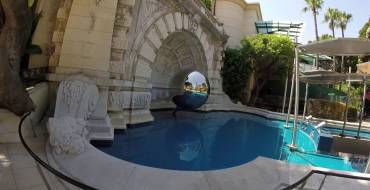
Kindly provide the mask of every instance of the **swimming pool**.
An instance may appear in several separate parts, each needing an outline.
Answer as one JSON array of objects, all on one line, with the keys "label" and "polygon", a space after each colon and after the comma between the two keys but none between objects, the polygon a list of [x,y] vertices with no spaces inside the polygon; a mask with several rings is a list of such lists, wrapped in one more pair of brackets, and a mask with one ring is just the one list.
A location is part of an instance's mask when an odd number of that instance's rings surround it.
[{"label": "swimming pool", "polygon": [[296,143],[300,150],[291,152],[287,145],[291,144],[292,128],[284,128],[284,121],[267,119],[259,116],[241,113],[229,112],[215,112],[207,113],[185,112],[178,112],[177,118],[172,117],[172,112],[166,111],[152,112],[155,119],[153,123],[143,126],[136,126],[131,128],[125,133],[117,133],[112,146],[108,147],[97,147],[102,151],[118,158],[131,162],[152,167],[176,170],[199,171],[222,169],[241,165],[251,161],[260,156],[285,161],[292,163],[324,167],[332,169],[361,172],[365,169],[362,166],[352,160],[339,157],[316,153],[317,145],[317,139],[313,133],[307,133],[307,130],[298,130]]}]

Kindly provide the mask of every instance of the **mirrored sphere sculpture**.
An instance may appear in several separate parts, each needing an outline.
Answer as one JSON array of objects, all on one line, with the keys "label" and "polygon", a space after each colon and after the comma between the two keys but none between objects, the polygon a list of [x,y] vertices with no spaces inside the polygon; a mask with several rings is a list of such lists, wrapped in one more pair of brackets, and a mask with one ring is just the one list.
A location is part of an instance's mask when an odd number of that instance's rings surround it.
[{"label": "mirrored sphere sculpture", "polygon": [[204,76],[204,75],[196,71],[194,71],[187,75],[184,81],[184,87],[183,85],[184,90],[182,95],[178,95],[174,97],[173,96],[173,101],[176,105],[178,109],[193,110],[198,108],[205,104],[208,98],[209,94],[209,86],[207,80]]}]

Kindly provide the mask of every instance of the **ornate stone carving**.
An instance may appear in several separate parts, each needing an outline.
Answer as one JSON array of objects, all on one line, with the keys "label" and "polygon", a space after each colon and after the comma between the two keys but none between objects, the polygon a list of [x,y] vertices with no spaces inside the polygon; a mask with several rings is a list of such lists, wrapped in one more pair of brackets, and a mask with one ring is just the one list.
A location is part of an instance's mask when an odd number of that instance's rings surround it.
[{"label": "ornate stone carving", "polygon": [[125,109],[129,108],[138,109],[145,109],[149,108],[151,100],[151,93],[149,92],[138,92],[118,91],[112,91],[114,92],[110,92],[108,101],[109,100],[108,104],[109,110],[114,111],[122,110]]},{"label": "ornate stone carving", "polygon": [[196,32],[197,31],[199,26],[200,20],[201,19],[199,15],[193,15],[195,16],[191,17],[190,22],[190,29],[192,32]]},{"label": "ornate stone carving", "polygon": [[132,6],[133,6],[132,2],[128,2],[124,0],[119,0],[117,3],[117,7],[115,21],[113,31],[111,50],[110,66],[111,78],[119,79],[121,74],[123,74],[124,65],[123,64],[123,58],[127,45],[128,32],[131,25],[132,17]]},{"label": "ornate stone carving", "polygon": [[137,25],[140,29],[141,28],[147,23],[147,20],[153,16],[153,14],[160,11],[161,12],[166,12],[167,9],[168,11],[168,7],[164,6],[161,1],[155,0],[142,0],[141,3],[140,12]]},{"label": "ornate stone carving", "polygon": [[83,153],[88,143],[87,136],[88,133],[85,127],[86,123],[83,119],[77,119],[69,116],[65,116],[60,118],[50,118],[47,125],[50,136],[49,141],[51,145],[54,149],[57,154],[65,153],[66,154],[78,154]]},{"label": "ornate stone carving", "polygon": [[95,109],[99,96],[99,92],[97,88],[88,78],[81,75],[70,76],[67,80],[61,82],[59,88],[57,96],[58,96],[56,104],[56,108],[54,117],[70,116],[76,118],[87,119]]},{"label": "ornate stone carving", "polygon": [[102,92],[101,98],[99,100],[99,91],[95,84],[85,76],[81,75],[74,75],[61,82],[58,90],[54,118],[50,118],[48,122],[48,128],[50,136],[49,142],[54,148],[57,153],[76,154],[83,152],[88,142],[88,138],[94,140],[113,140],[113,129],[111,125],[109,117],[107,115],[106,105],[103,101],[107,102],[107,91]]}]

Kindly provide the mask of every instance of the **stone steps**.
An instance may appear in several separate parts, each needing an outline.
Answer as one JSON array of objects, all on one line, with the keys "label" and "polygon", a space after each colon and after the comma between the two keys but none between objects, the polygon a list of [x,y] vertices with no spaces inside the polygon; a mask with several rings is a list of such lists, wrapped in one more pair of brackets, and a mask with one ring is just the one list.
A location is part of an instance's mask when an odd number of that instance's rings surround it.
[{"label": "stone steps", "polygon": [[99,141],[99,140],[106,141],[112,141],[114,138],[114,130],[111,123],[110,119],[107,115],[106,118],[103,120],[93,120],[95,119],[89,120],[88,119],[87,124],[86,126],[89,131],[89,138],[90,140]]}]

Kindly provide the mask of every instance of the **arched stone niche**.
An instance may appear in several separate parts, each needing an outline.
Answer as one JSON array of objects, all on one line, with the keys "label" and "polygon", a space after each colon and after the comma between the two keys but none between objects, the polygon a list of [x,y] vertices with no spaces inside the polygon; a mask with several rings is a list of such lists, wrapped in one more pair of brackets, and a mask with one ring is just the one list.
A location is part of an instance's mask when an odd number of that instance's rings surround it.
[{"label": "arched stone niche", "polygon": [[132,22],[128,38],[128,48],[125,53],[124,58],[124,79],[130,82],[129,90],[111,90],[109,100],[109,111],[117,113],[121,113],[128,123],[139,123],[153,120],[150,113],[150,109],[159,108],[165,108],[174,106],[169,100],[183,89],[183,82],[186,75],[193,71],[198,71],[208,78],[210,85],[210,103],[219,101],[212,97],[220,96],[224,96],[221,86],[221,79],[220,75],[222,51],[227,37],[214,26],[210,25],[205,16],[200,13],[197,7],[188,6],[190,1],[144,0],[136,1],[132,18],[136,18]]}]

